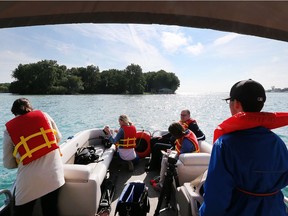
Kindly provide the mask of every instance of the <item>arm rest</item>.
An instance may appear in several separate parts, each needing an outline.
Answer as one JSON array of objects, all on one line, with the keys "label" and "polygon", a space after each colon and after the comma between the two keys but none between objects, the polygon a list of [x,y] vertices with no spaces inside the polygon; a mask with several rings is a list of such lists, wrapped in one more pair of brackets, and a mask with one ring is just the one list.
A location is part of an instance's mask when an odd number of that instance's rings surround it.
[{"label": "arm rest", "polygon": [[179,159],[177,163],[177,169],[179,181],[179,184],[182,185],[186,182],[189,182],[193,180],[204,173],[207,169],[209,165],[210,158],[210,154],[206,153],[184,153],[179,156]]},{"label": "arm rest", "polygon": [[209,164],[210,158],[210,154],[206,153],[183,153],[185,154],[180,154],[179,159],[179,161],[183,163],[185,165],[198,165]]},{"label": "arm rest", "polygon": [[205,141],[199,141],[200,151],[201,152],[207,153],[211,154],[212,150],[212,148],[213,146],[207,142]]},{"label": "arm rest", "polygon": [[87,165],[69,164],[64,164],[64,176],[66,181],[75,182],[88,182],[90,175],[90,174],[92,171],[92,167]]}]

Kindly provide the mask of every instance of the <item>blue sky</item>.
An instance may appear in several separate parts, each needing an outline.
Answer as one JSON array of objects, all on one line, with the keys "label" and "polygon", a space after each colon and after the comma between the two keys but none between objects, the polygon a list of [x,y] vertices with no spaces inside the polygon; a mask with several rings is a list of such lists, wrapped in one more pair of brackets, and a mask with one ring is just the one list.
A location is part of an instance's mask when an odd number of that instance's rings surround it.
[{"label": "blue sky", "polygon": [[174,26],[156,25],[120,24],[71,24],[69,25],[54,25],[0,29],[0,83],[13,81],[11,77],[12,72],[20,64],[34,63],[44,59],[57,61],[59,65],[65,65],[69,68],[74,67],[85,67],[89,65],[99,66],[100,71],[108,69],[124,69],[132,63],[140,65],[143,72],[163,70],[175,73],[180,80],[180,87],[177,93],[191,93],[228,92],[233,84],[239,80],[251,78],[256,80],[263,84],[264,88],[269,89],[273,86],[280,88],[288,87],[288,43],[275,40],[220,31]]}]

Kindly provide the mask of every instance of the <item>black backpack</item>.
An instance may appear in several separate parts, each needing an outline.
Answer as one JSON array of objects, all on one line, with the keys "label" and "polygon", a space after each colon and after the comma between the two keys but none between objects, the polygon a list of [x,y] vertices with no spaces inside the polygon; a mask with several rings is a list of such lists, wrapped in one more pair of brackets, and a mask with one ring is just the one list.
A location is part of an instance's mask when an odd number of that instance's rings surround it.
[{"label": "black backpack", "polygon": [[75,158],[74,163],[77,164],[87,164],[92,163],[98,160],[99,159],[99,155],[96,154],[96,151],[94,147],[92,146],[87,146],[89,147],[84,147],[78,148],[75,154]]}]

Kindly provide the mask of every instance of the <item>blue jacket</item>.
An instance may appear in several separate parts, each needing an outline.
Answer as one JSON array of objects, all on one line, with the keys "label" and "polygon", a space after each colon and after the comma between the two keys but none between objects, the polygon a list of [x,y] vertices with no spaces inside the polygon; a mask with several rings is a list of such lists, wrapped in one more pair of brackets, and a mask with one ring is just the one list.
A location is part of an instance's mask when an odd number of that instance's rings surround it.
[{"label": "blue jacket", "polygon": [[[281,216],[288,215],[286,212],[286,207],[283,201],[283,195],[281,191],[288,183],[288,152],[285,143],[275,134],[266,128],[260,127],[239,131],[224,135],[217,139],[213,147],[208,172],[207,179],[204,186],[204,202],[200,208],[200,215],[205,216]],[[268,196],[259,196],[260,194],[273,193],[279,191],[278,193]],[[258,196],[248,194],[247,192],[258,194]]]}]

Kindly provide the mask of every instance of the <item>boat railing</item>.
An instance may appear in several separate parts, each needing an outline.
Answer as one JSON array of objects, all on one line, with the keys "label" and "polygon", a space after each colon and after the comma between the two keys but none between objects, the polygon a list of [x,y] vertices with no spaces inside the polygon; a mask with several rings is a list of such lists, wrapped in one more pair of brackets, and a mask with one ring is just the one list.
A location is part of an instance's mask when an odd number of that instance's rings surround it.
[{"label": "boat railing", "polygon": [[168,131],[164,130],[156,130],[152,132],[151,137],[154,137],[166,135],[168,133],[170,133]]},{"label": "boat railing", "polygon": [[4,194],[6,199],[5,198],[4,203],[0,208],[0,214],[1,216],[4,215],[13,215],[13,207],[12,209],[13,203],[13,197],[11,191],[7,189],[1,189],[0,191],[0,195]]}]

